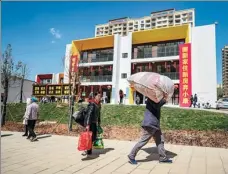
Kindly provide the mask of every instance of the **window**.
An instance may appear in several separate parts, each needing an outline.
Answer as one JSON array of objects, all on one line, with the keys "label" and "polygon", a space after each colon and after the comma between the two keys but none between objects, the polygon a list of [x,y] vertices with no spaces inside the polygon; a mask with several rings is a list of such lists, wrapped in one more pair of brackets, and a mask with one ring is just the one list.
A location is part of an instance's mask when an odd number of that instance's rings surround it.
[{"label": "window", "polygon": [[123,79],[127,78],[127,73],[122,73],[121,76],[122,80]]},{"label": "window", "polygon": [[128,53],[122,53],[122,58],[128,58]]}]

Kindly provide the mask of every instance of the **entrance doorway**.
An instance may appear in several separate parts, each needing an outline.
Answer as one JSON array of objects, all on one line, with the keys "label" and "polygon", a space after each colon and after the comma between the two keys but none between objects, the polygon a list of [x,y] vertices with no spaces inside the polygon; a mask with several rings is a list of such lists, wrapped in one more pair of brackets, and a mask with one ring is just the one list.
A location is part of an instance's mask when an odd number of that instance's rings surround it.
[{"label": "entrance doorway", "polygon": [[134,94],[134,104],[136,104],[136,98],[138,95],[140,99],[140,103],[138,104],[146,104],[146,98],[148,98],[137,91],[135,91]]},{"label": "entrance doorway", "polygon": [[174,94],[173,95],[171,99],[172,99],[172,105],[179,105],[179,84],[175,84]]}]

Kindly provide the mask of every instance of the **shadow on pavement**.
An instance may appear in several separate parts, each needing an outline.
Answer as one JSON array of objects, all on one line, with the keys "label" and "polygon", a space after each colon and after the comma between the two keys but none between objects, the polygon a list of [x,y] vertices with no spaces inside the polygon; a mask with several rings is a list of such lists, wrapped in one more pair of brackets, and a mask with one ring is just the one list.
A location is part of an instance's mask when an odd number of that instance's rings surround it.
[{"label": "shadow on pavement", "polygon": [[82,161],[86,161],[91,160],[98,158],[101,154],[105,154],[115,149],[113,148],[107,148],[103,149],[93,149],[93,154],[87,157],[82,159]]},{"label": "shadow on pavement", "polygon": [[0,136],[2,137],[12,136],[14,134],[5,134],[3,135]]},{"label": "shadow on pavement", "polygon": [[[159,156],[158,152],[157,147],[149,147],[151,148],[147,148],[141,149],[144,151],[149,154],[146,158],[147,159],[140,160],[136,160],[139,162],[146,162],[153,161],[157,161],[159,160]],[[168,151],[166,150],[167,157],[170,158],[175,158],[173,157],[177,156],[177,154],[170,151]]]},{"label": "shadow on pavement", "polygon": [[53,135],[49,134],[45,134],[43,135],[37,135],[37,139],[41,139],[51,137]]}]

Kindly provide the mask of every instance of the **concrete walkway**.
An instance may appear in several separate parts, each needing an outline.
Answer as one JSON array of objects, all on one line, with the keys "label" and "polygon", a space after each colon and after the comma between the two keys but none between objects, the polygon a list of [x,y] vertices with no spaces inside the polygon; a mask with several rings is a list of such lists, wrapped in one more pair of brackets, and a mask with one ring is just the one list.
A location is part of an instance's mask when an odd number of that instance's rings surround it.
[{"label": "concrete walkway", "polygon": [[96,150],[93,158],[87,159],[82,159],[81,153],[77,149],[77,144],[78,138],[65,136],[56,136],[40,139],[36,142],[31,142],[22,137],[21,138],[22,133],[14,132],[1,132],[1,173],[6,174],[54,174],[69,174],[73,173],[78,174],[107,174],[111,173],[116,174],[124,174],[128,173],[137,174],[213,174],[228,174],[228,149],[186,146],[166,144],[166,148],[170,157],[173,157],[173,164],[159,164],[157,160],[158,158],[154,144],[149,144],[138,154],[137,159],[139,162],[138,166],[129,164],[126,156],[128,154],[135,142],[120,141],[112,140],[104,140],[105,144],[105,150]]}]

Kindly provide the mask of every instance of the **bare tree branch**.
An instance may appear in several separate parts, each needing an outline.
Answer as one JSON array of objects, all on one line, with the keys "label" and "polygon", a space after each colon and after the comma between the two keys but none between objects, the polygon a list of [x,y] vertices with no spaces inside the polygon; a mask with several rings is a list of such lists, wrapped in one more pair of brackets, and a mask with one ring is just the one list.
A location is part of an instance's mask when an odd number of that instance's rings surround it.
[{"label": "bare tree branch", "polygon": [[2,118],[1,122],[2,126],[5,124],[7,104],[9,88],[10,87],[14,85],[16,80],[21,77],[21,73],[17,71],[19,71],[19,65],[21,64],[20,60],[15,66],[15,64],[12,57],[12,49],[11,44],[8,44],[6,49],[1,58],[1,87],[2,87],[4,91],[3,106]]}]

